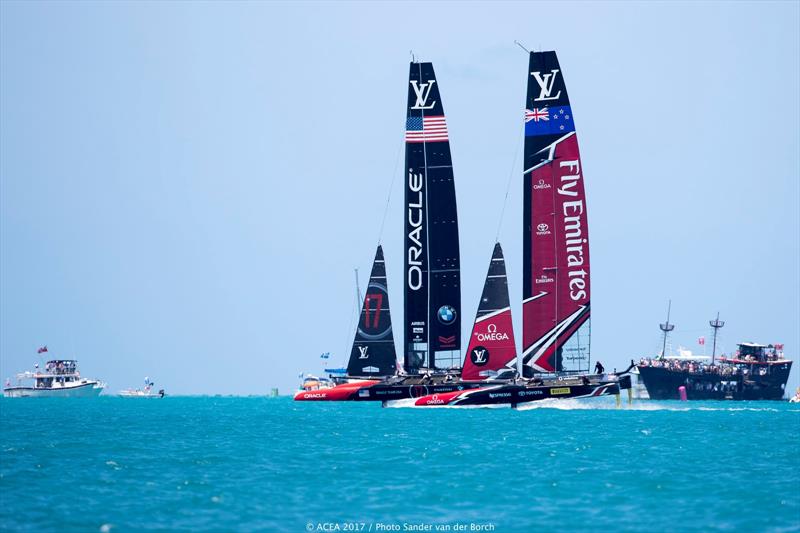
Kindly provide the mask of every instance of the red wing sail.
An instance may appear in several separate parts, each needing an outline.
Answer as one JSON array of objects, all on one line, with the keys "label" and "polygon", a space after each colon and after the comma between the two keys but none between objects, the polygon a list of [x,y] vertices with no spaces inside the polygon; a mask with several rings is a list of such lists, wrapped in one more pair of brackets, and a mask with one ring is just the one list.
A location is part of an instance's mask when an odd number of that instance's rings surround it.
[{"label": "red wing sail", "polygon": [[501,245],[496,242],[482,294],[462,371],[462,380],[480,380],[490,376],[494,372],[505,367],[516,359],[516,353],[505,265]]},{"label": "red wing sail", "polygon": [[589,248],[586,200],[583,182],[583,174],[573,116],[562,73],[555,52],[539,52],[530,54],[525,121],[524,202],[523,335],[523,362],[539,372],[587,371],[589,362],[590,302]]}]

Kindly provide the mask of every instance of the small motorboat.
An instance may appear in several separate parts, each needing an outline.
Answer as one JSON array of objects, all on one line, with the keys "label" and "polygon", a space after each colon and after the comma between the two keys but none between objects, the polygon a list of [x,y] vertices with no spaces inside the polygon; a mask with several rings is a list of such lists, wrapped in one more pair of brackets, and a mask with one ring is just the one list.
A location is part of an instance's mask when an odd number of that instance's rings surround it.
[{"label": "small motorboat", "polygon": [[150,381],[149,377],[145,377],[145,385],[144,389],[129,389],[121,390],[118,394],[119,397],[132,398],[162,398],[166,395],[164,389],[154,390],[154,382]]}]

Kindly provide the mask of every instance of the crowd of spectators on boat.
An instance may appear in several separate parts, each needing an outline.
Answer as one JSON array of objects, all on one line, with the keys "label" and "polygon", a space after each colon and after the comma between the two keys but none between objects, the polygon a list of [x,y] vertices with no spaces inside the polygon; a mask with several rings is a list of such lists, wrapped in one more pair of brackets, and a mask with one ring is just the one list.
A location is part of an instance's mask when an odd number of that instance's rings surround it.
[{"label": "crowd of spectators on boat", "polygon": [[671,359],[647,358],[641,358],[639,362],[638,366],[643,367],[666,368],[665,369],[678,372],[701,373],[708,373],[724,375],[735,375],[743,372],[742,370],[728,365],[723,365],[707,364],[702,362]]},{"label": "crowd of spectators on boat", "polygon": [[45,364],[45,372],[51,374],[71,374],[76,373],[76,361],[50,361]]},{"label": "crowd of spectators on boat", "polygon": [[[722,376],[748,375],[750,373],[749,369],[738,367],[731,365],[723,365],[709,364],[697,361],[656,358],[641,358],[638,364],[641,367],[646,367],[663,368],[671,371],[680,372],[686,372],[700,374],[716,374]],[[759,368],[756,372],[761,375],[767,374],[767,368]],[[754,361],[757,359],[750,359]]]}]

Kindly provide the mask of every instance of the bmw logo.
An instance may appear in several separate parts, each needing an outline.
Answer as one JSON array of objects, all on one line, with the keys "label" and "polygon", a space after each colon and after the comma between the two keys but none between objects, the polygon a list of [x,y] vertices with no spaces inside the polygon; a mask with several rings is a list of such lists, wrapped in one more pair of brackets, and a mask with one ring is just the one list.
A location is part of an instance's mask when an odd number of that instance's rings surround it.
[{"label": "bmw logo", "polygon": [[438,319],[440,322],[446,325],[452,324],[456,319],[456,311],[451,305],[445,305],[440,307],[437,313]]}]

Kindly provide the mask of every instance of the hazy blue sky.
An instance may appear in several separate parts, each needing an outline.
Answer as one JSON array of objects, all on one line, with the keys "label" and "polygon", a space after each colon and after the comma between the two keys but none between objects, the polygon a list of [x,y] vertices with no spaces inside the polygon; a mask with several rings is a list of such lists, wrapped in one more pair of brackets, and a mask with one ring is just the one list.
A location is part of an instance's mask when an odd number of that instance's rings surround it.
[{"label": "hazy blue sky", "polygon": [[[237,3],[5,2],[0,2],[0,374],[3,380],[37,362],[36,347],[47,344],[54,356],[79,358],[83,375],[106,379],[112,392],[141,383],[146,374],[173,393],[266,393],[271,386],[294,389],[299,371],[320,371],[320,352],[332,351],[335,363],[343,362],[352,339],[353,267],[360,267],[365,283],[403,137],[409,50],[435,65],[449,124],[459,210],[465,337],[473,319],[495,237],[509,174],[513,177],[501,238],[506,253],[516,324],[520,322],[522,161],[513,157],[520,139],[528,58],[512,41],[558,52],[575,113],[587,189],[593,273],[593,356],[610,368],[657,349],[668,298],[673,299],[674,343],[693,348],[718,310],[727,324],[721,334],[725,350],[742,340],[785,343],[788,356],[800,359],[800,109],[800,10],[798,2],[672,3]],[[383,236],[397,344],[401,344],[402,188],[396,181]],[[798,385],[797,362],[790,386]]]}]

